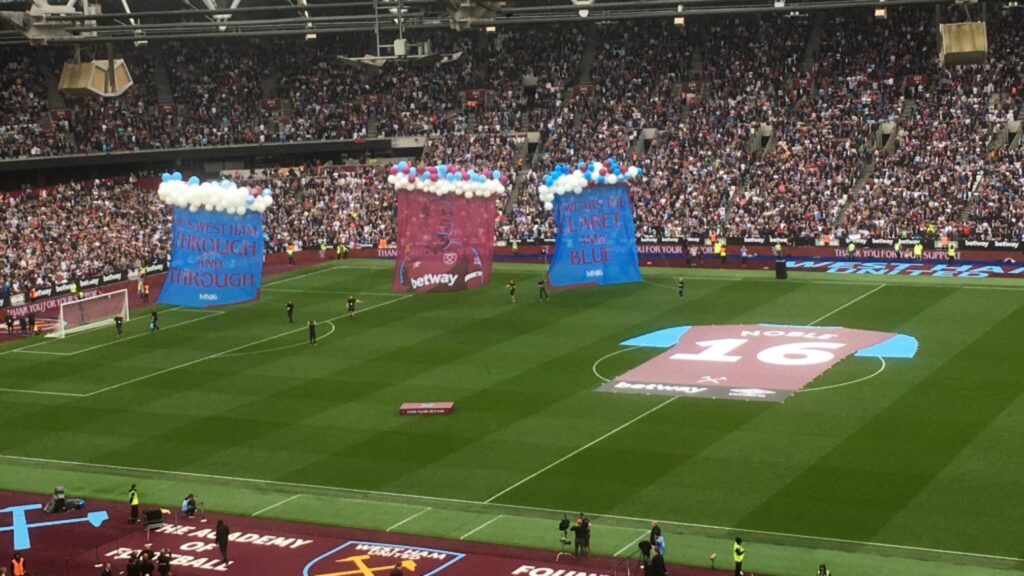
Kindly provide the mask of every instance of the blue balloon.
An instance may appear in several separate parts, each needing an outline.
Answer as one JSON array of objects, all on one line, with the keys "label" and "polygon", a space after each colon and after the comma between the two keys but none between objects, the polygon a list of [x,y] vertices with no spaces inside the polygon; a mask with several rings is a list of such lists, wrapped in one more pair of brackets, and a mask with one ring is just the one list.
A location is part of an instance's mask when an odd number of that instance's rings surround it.
[{"label": "blue balloon", "polygon": [[200,180],[197,176],[193,176],[189,178],[188,183],[189,185],[194,186],[200,184]]},{"label": "blue balloon", "polygon": [[167,182],[171,180],[171,174],[166,172],[161,175],[161,178],[163,182]]},{"label": "blue balloon", "polygon": [[501,172],[498,170],[494,170],[491,175],[493,179],[499,179],[501,176]]},{"label": "blue balloon", "polygon": [[621,176],[622,173],[620,168],[617,166],[615,166],[613,170],[614,174],[617,176]]},{"label": "blue balloon", "polygon": [[637,168],[637,175],[639,176],[643,174],[643,169],[641,168]]},{"label": "blue balloon", "polygon": [[447,174],[448,170],[447,166],[443,164],[441,164],[437,166],[437,171],[439,175],[443,176]]},{"label": "blue balloon", "polygon": [[585,166],[586,166],[585,162],[580,161],[580,162],[577,163],[577,169],[582,170],[580,171],[584,170]]},{"label": "blue balloon", "polygon": [[403,160],[399,162],[397,166],[399,170],[403,170],[408,166],[408,162]]},{"label": "blue balloon", "polygon": [[181,173],[177,171],[172,174],[172,179],[175,181],[181,181],[183,177]]},{"label": "blue balloon", "polygon": [[271,189],[267,188],[264,188],[262,192],[262,196],[267,197],[271,197],[272,193]]},{"label": "blue balloon", "polygon": [[590,171],[586,171],[584,174],[584,178],[589,181],[590,180],[592,179],[592,174]]},{"label": "blue balloon", "polygon": [[553,183],[553,179],[551,175],[547,175],[545,178],[545,183],[547,186],[551,186]]},{"label": "blue balloon", "polygon": [[414,176],[417,174],[417,171],[415,167],[410,167],[409,170],[409,175]]},{"label": "blue balloon", "polygon": [[220,184],[222,188],[226,189],[230,188],[231,184],[231,182],[227,180],[221,180]]},{"label": "blue balloon", "polygon": [[599,175],[597,178],[597,183],[602,184],[606,183],[605,182],[605,176]]},{"label": "blue balloon", "polygon": [[251,195],[247,195],[245,199],[245,203],[248,205],[252,205],[255,201],[255,197]]}]

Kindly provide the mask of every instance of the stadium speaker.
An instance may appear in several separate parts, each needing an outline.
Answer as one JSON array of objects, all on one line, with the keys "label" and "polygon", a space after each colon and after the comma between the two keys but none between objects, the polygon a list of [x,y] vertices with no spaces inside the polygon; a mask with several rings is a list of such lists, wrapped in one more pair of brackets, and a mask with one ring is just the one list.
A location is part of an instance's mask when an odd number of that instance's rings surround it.
[{"label": "stadium speaker", "polygon": [[986,24],[982,22],[967,22],[952,24],[940,24],[941,42],[940,61],[943,66],[953,66],[984,63],[987,55],[987,37]]},{"label": "stadium speaker", "polygon": [[777,259],[775,263],[775,267],[776,279],[783,280],[788,278],[786,262],[784,259]]},{"label": "stadium speaker", "polygon": [[82,97],[96,96],[109,97],[121,96],[133,83],[131,75],[123,59],[117,59],[113,61],[113,75],[109,74],[110,61],[101,60],[78,63],[68,62],[64,64],[60,77],[59,86],[59,91],[69,96]]}]

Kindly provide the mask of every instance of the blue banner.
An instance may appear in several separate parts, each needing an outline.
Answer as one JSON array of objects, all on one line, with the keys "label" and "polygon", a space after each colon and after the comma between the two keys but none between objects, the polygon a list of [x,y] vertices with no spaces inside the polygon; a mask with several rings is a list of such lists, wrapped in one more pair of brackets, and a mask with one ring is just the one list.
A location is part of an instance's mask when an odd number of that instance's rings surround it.
[{"label": "blue banner", "polygon": [[158,299],[159,303],[196,307],[231,304],[254,299],[261,284],[263,255],[264,249],[261,213],[248,211],[243,216],[204,210],[192,212],[185,208],[175,207],[173,217],[171,259],[168,273]]},{"label": "blue banner", "polygon": [[604,186],[588,186],[582,194],[566,193],[555,197],[553,213],[557,228],[556,248],[548,272],[548,281],[555,287],[590,284],[613,284],[641,281],[628,188],[623,185]]}]

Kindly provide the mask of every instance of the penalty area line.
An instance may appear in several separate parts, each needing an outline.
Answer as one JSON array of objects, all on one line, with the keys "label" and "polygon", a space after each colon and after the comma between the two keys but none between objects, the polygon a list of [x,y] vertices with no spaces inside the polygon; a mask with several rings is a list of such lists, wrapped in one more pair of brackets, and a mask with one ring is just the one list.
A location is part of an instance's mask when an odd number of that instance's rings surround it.
[{"label": "penalty area line", "polygon": [[515,483],[487,499],[484,503],[491,503],[498,498],[514,489],[567,460],[627,427],[643,418],[667,405],[678,398],[680,396],[673,396],[621,425],[573,451],[566,455]]},{"label": "penalty area line", "polygon": [[635,545],[643,539],[645,535],[647,535],[649,531],[645,529],[641,533],[640,535],[635,538],[631,540],[623,547],[613,554],[613,557],[617,557],[627,550]]},{"label": "penalty area line", "polygon": [[278,507],[291,501],[296,499],[302,495],[300,492],[276,503],[259,510],[251,514],[252,518],[263,513]]},{"label": "penalty area line", "polygon": [[[274,335],[252,342],[173,366],[119,383],[84,394],[83,397],[90,397],[157,376],[174,371],[211,359],[224,356],[255,345],[305,330],[305,326]],[[354,314],[357,314],[404,300],[414,296],[410,294],[372,306]],[[344,313],[324,321],[331,322],[348,315]]]},{"label": "penalty area line", "polygon": [[384,531],[389,532],[398,527],[414,519],[431,510],[433,508],[427,507],[422,510],[394,524]]},{"label": "penalty area line", "polygon": [[504,516],[502,515],[498,515],[490,520],[468,532],[459,538],[460,541],[488,526]]}]

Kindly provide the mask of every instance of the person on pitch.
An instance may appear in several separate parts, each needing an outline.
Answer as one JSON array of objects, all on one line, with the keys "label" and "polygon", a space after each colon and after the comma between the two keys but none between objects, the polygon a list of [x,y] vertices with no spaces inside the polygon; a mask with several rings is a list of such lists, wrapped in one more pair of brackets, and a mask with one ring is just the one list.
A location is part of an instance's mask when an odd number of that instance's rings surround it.
[{"label": "person on pitch", "polygon": [[547,301],[549,298],[545,279],[541,278],[537,283],[539,291],[539,301]]},{"label": "person on pitch", "polygon": [[308,324],[308,329],[309,341],[310,345],[316,345],[316,324],[314,320],[309,320],[307,326]]},{"label": "person on pitch", "polygon": [[130,519],[131,524],[138,523],[139,519],[139,498],[136,484],[132,483],[129,491]]},{"label": "person on pitch", "polygon": [[294,305],[292,300],[288,300],[286,307],[286,311],[289,323],[293,323],[293,319]]},{"label": "person on pitch", "polygon": [[356,314],[356,304],[361,300],[357,300],[354,296],[349,296],[346,302],[347,313],[350,318]]},{"label": "person on pitch", "polygon": [[150,328],[151,332],[159,331],[158,320],[158,314],[156,309],[152,309],[150,315],[151,320],[150,324]]},{"label": "person on pitch", "polygon": [[514,280],[510,280],[507,284],[506,287],[508,290],[511,302],[516,304],[516,285]]},{"label": "person on pitch", "polygon": [[121,337],[123,333],[123,317],[119,315],[114,318],[117,337]]},{"label": "person on pitch", "polygon": [[680,276],[677,280],[677,289],[678,295],[681,300],[684,299],[685,287],[685,280]]},{"label": "person on pitch", "polygon": [[745,555],[745,549],[742,544],[742,538],[736,536],[735,540],[733,554],[735,566],[734,576],[743,576],[742,566]]}]

